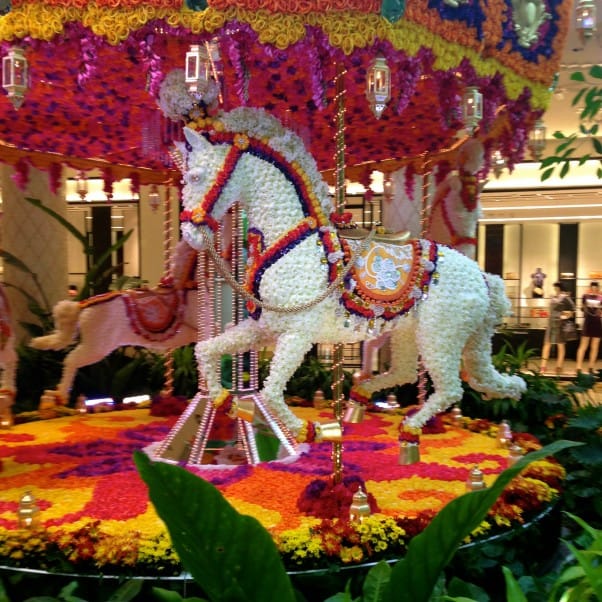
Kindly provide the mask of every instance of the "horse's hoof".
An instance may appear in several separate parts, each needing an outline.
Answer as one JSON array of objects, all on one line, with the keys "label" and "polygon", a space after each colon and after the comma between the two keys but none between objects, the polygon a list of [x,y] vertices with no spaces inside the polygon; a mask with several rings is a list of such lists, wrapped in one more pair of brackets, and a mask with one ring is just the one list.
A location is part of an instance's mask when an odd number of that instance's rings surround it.
[{"label": "horse's hoof", "polygon": [[409,465],[417,463],[420,461],[420,457],[419,444],[415,442],[400,441],[400,450],[398,463],[401,465]]},{"label": "horse's hoof", "polygon": [[296,438],[298,443],[310,443],[326,441],[339,442],[343,440],[342,428],[338,421],[323,423],[306,421],[299,431]]},{"label": "horse's hoof", "polygon": [[341,442],[343,439],[343,435],[341,426],[337,420],[332,422],[324,423],[315,423],[315,441],[318,442],[326,441],[335,442]]},{"label": "horse's hoof", "polygon": [[355,424],[363,422],[365,414],[365,406],[361,404],[355,403],[351,400],[346,407],[345,413],[343,417],[343,421],[349,423],[355,423]]}]

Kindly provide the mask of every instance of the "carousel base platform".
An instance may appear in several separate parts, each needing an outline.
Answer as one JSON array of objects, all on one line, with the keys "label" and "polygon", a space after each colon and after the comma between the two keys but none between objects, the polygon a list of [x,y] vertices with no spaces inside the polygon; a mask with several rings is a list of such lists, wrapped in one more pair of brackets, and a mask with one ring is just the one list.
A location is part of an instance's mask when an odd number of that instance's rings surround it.
[{"label": "carousel base platform", "polygon": [[[151,448],[165,437],[177,418],[152,416],[147,408],[74,416],[21,424],[0,432],[0,576],[11,600],[24,600],[33,595],[56,595],[67,582],[78,582],[77,595],[88,600],[107,600],[122,580],[137,578],[143,587],[159,586],[180,591],[184,595],[195,595],[195,584],[182,572],[164,527],[149,501],[146,487],[137,474],[132,458],[133,450]],[[482,433],[442,421],[439,432],[422,436],[419,463],[400,466],[397,432],[403,413],[397,411],[367,414],[363,423],[346,425],[343,458],[344,476],[360,477],[379,508],[370,520],[395,518],[404,528],[406,539],[453,498],[465,492],[470,471],[477,465],[489,484],[508,464],[508,450],[500,446],[494,435],[494,425],[480,424]],[[379,560],[364,549],[340,549],[335,556],[309,555],[303,551],[304,535],[324,526],[322,519],[301,513],[296,502],[315,480],[328,480],[332,472],[331,444],[323,443],[300,447],[294,458],[251,465],[239,463],[242,455],[231,448],[215,460],[223,463],[189,467],[192,472],[213,483],[239,512],[256,517],[270,532],[279,546],[289,573],[300,590],[315,592],[307,599],[320,600],[344,588],[345,581]],[[542,495],[541,487],[534,494],[532,482],[512,491],[513,513],[518,499],[524,496],[526,510],[513,521],[502,503],[488,520],[491,526],[480,535],[484,539],[495,538],[496,547],[514,548],[514,537],[523,536],[542,521],[552,540],[557,541],[558,512],[551,512],[552,503],[533,508],[533,497]],[[19,524],[20,501],[27,492],[36,499],[35,526],[26,528]],[[303,418],[324,421],[333,419],[330,409],[293,408]],[[542,561],[556,548],[549,542],[537,553]],[[541,537],[528,535],[528,539],[540,543]],[[476,542],[462,553],[471,554]],[[297,540],[299,548],[290,545]]]}]

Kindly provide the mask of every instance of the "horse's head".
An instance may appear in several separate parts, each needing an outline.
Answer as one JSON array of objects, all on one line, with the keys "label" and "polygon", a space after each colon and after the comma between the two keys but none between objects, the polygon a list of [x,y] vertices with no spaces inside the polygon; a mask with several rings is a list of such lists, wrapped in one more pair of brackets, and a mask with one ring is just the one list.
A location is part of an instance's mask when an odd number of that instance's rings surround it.
[{"label": "horse's head", "polygon": [[232,176],[242,151],[236,144],[212,143],[208,138],[186,127],[184,133],[190,149],[187,155],[186,169],[183,176],[184,187],[182,196],[184,208],[182,215],[182,232],[185,239],[193,248],[200,250],[205,246],[206,234],[210,237],[227,210],[238,199],[239,191],[235,180]]}]

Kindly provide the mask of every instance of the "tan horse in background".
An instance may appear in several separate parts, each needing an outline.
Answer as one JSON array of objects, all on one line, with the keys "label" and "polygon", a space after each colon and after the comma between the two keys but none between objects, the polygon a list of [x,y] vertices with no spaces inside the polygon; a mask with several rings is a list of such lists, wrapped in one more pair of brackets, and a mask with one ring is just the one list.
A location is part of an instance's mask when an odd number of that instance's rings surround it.
[{"label": "tan horse in background", "polygon": [[0,382],[0,414],[11,406],[14,402],[16,387],[16,373],[18,361],[18,356],[16,350],[16,337],[13,325],[9,303],[3,286],[0,284],[0,367],[2,371]]},{"label": "tan horse in background", "polygon": [[79,302],[66,300],[58,302],[53,310],[55,329],[51,334],[32,339],[29,346],[43,350],[61,350],[77,342],[76,346],[68,353],[64,361],[61,381],[52,393],[58,403],[66,404],[78,368],[98,362],[120,346],[140,346],[159,352],[165,352],[197,341],[197,318],[198,296],[195,280],[197,252],[181,240],[176,247],[172,260],[173,282],[165,283],[151,289],[137,289],[109,292]]}]

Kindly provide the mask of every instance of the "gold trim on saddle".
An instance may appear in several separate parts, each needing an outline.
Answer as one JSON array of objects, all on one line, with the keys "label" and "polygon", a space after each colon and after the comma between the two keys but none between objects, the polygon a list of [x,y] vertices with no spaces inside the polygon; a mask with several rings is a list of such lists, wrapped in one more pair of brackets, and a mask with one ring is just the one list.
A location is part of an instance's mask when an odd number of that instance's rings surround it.
[{"label": "gold trim on saddle", "polygon": [[[410,231],[406,230],[395,232],[388,231],[383,226],[378,226],[373,240],[375,242],[380,242],[388,244],[404,244],[410,239],[411,235]],[[353,240],[364,240],[371,233],[367,229],[358,227],[355,225],[352,227],[337,227],[337,232],[341,238]]]}]

